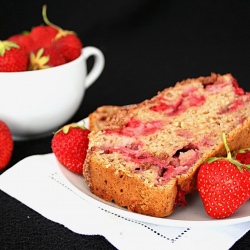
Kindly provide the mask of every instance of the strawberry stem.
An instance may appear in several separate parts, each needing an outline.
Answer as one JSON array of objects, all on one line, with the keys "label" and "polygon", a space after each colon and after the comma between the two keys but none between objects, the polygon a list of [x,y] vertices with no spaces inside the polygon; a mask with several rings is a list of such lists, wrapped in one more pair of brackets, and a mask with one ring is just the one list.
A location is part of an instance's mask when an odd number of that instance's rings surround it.
[{"label": "strawberry stem", "polygon": [[234,158],[232,158],[231,152],[227,143],[226,136],[224,132],[222,135],[223,142],[227,153],[227,160],[233,164],[236,165],[239,170],[242,171],[242,167],[245,167],[246,169],[250,169],[250,164],[243,164],[239,162],[239,161]]},{"label": "strawberry stem", "polygon": [[47,6],[45,5],[43,5],[42,12],[43,19],[46,25],[47,24],[49,26],[51,26],[58,30],[62,30],[63,29],[49,21],[48,17],[47,16]]},{"label": "strawberry stem", "polygon": [[227,143],[226,137],[225,133],[222,133],[222,139],[227,153],[227,157],[228,159],[232,159],[232,157],[231,152]]},{"label": "strawberry stem", "polygon": [[205,162],[210,163],[211,163],[217,160],[227,160],[231,163],[235,165],[240,171],[242,171],[242,167],[246,168],[248,171],[250,168],[250,164],[243,164],[241,163],[233,157],[232,156],[229,146],[228,147],[226,136],[224,132],[222,134],[223,145],[224,144],[227,154],[227,155],[226,159],[225,157],[212,157],[210,158]]},{"label": "strawberry stem", "polygon": [[50,26],[58,30],[58,32],[56,36],[55,35],[55,40],[59,39],[60,38],[69,34],[77,35],[76,34],[74,31],[65,30],[58,26],[54,24],[48,19],[47,15],[46,11],[47,13],[47,6],[45,5],[43,5],[42,12],[43,19],[46,25]]}]

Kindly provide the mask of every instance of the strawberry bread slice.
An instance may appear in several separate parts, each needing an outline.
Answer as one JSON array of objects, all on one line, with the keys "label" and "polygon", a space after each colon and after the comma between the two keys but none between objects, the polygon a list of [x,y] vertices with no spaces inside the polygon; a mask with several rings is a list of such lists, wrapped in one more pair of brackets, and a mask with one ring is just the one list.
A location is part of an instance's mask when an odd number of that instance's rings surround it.
[{"label": "strawberry bread slice", "polygon": [[[212,156],[225,154],[224,147],[221,136],[224,131],[227,136],[228,145],[232,151],[241,148],[250,147],[250,93],[246,93],[239,87],[235,78],[230,74],[223,75],[211,74],[211,76],[185,80],[172,87],[165,89],[152,98],[135,105],[120,108],[116,106],[113,110],[109,105],[109,112],[103,107],[105,115],[99,128],[95,125],[95,129],[89,135],[89,145],[83,173],[87,184],[92,193],[108,201],[113,201],[120,206],[125,207],[134,212],[157,217],[164,217],[170,215],[178,205],[185,205],[185,195],[195,191],[197,171],[200,165],[207,159]],[[97,125],[101,113],[100,109],[89,115],[93,122]]]}]

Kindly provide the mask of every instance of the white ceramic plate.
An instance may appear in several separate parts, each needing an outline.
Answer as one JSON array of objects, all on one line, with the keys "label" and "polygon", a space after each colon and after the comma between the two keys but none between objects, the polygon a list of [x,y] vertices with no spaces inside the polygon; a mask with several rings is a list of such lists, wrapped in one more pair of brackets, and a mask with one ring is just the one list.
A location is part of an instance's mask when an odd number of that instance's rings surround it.
[{"label": "white ceramic plate", "polygon": [[198,227],[217,226],[221,226],[235,224],[250,221],[250,200],[240,207],[234,215],[229,218],[225,219],[213,219],[208,216],[204,210],[203,205],[199,196],[197,193],[190,195],[187,199],[188,205],[185,207],[178,207],[171,216],[163,218],[157,218],[149,216],[139,214],[129,211],[125,208],[120,207],[112,202],[108,202],[102,199],[91,193],[87,185],[86,184],[83,176],[74,174],[60,164],[60,163],[56,163],[60,174],[68,184],[78,195],[86,200],[91,203],[94,204],[102,209],[106,210],[120,216],[130,219],[146,223],[152,223],[150,224],[160,225],[180,227]]}]

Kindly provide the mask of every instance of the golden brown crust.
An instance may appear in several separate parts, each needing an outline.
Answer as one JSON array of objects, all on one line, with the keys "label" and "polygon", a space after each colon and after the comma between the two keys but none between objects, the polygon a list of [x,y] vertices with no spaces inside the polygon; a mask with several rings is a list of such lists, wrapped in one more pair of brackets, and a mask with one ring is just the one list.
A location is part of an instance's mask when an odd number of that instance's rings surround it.
[{"label": "golden brown crust", "polygon": [[101,130],[110,119],[121,107],[117,106],[107,105],[99,107],[97,109],[88,116],[89,120],[89,126],[90,130]]},{"label": "golden brown crust", "polygon": [[[201,164],[210,157],[226,155],[226,151],[221,138],[221,132],[226,132],[229,148],[233,151],[242,148],[250,147],[250,97],[248,93],[245,99],[240,100],[246,103],[238,110],[223,114],[219,114],[221,107],[229,107],[238,97],[231,89],[227,90],[218,98],[214,93],[209,102],[204,110],[194,108],[194,113],[190,107],[185,116],[171,116],[170,123],[165,124],[166,128],[160,137],[159,132],[155,135],[138,137],[142,144],[140,150],[150,152],[151,156],[161,160],[163,155],[171,155],[171,145],[187,145],[187,141],[195,144],[200,138],[203,144],[200,144],[196,147],[201,151],[199,157],[192,166],[188,170],[178,174],[168,182],[161,184],[154,182],[160,168],[148,169],[152,172],[143,171],[139,173],[131,170],[136,164],[128,161],[120,154],[107,153],[104,151],[117,147],[124,147],[126,149],[138,140],[132,137],[134,136],[121,138],[120,136],[105,134],[105,130],[101,131],[100,129],[113,129],[122,128],[131,117],[136,117],[136,119],[148,121],[154,121],[165,116],[156,112],[151,112],[148,108],[158,100],[157,96],[131,107],[125,107],[109,106],[106,111],[106,106],[102,107],[97,113],[90,115],[92,122],[98,122],[98,116],[93,116],[101,111],[105,113],[105,121],[98,127],[95,125],[96,130],[90,133],[90,144],[84,167],[84,175],[87,183],[93,193],[102,198],[109,201],[114,201],[117,205],[128,207],[129,210],[143,214],[158,217],[164,217],[169,215],[173,212],[180,195],[191,193],[196,190],[196,178],[198,169]],[[196,79],[188,79],[176,84],[177,90],[172,87],[159,92],[158,96],[172,94],[178,92],[178,86],[196,83],[201,81],[203,85],[214,85],[219,84],[223,81],[232,83],[232,76],[229,74],[222,76],[214,74],[208,77],[200,77]],[[171,133],[165,136],[167,130],[171,130],[173,134],[176,130],[187,133],[187,138],[181,142],[177,140],[175,142],[175,137],[182,140],[182,136],[178,137],[178,135],[171,137]],[[189,137],[189,121],[192,126],[197,126],[197,128],[192,128],[191,137]],[[213,112],[214,105],[218,105]],[[163,145],[157,149],[158,144]],[[198,116],[196,112],[200,112]],[[143,145],[147,145],[143,149]]]},{"label": "golden brown crust", "polygon": [[89,159],[88,166],[85,170],[86,181],[92,193],[96,194],[99,197],[107,201],[114,201],[117,205],[128,208],[131,211],[157,217],[164,217],[169,215],[173,212],[177,190],[176,180],[173,180],[166,185],[161,187],[149,186],[134,175],[129,174],[121,170],[117,170],[116,166],[111,165],[107,167],[106,162],[102,162],[99,158],[94,156]]},{"label": "golden brown crust", "polygon": [[[118,111],[124,115],[122,116],[126,116],[133,105],[125,106],[117,106],[109,105],[106,105],[99,107],[93,112],[88,116],[89,120],[89,126],[90,130],[96,130],[94,131],[103,130],[114,118]],[[119,123],[120,122],[119,120],[115,123]]]}]

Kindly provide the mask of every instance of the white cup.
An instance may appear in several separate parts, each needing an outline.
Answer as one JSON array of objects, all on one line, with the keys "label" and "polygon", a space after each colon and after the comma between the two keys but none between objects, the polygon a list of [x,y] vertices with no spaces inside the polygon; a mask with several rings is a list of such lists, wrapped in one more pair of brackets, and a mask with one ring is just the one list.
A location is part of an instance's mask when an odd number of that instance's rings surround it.
[{"label": "white cup", "polygon": [[[0,72],[0,120],[3,120],[9,127],[12,133],[14,140],[26,140],[43,136],[53,132],[68,121],[77,111],[84,97],[86,89],[92,85],[102,72],[105,64],[104,55],[100,50],[94,47],[87,47],[82,49],[81,55],[73,61],[63,65],[46,69],[34,71],[16,72]],[[94,58],[94,65],[87,74],[87,68],[86,61],[93,56]]]}]

